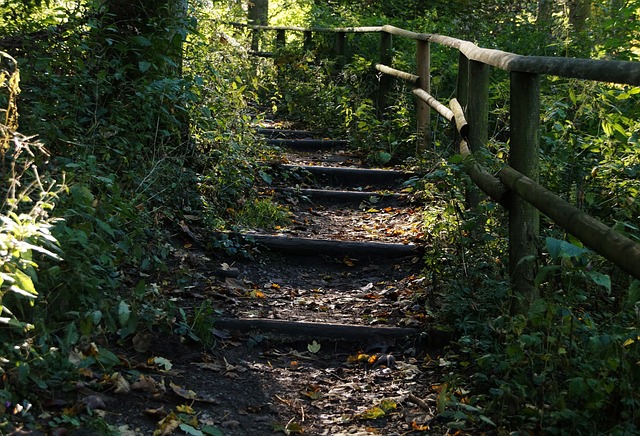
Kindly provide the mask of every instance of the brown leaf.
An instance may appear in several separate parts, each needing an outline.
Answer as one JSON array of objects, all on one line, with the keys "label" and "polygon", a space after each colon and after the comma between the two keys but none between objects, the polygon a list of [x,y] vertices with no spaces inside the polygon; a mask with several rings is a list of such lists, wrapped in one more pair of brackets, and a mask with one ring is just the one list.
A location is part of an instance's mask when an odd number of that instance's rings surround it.
[{"label": "brown leaf", "polygon": [[121,394],[126,394],[130,392],[131,388],[129,383],[118,371],[110,376],[110,380],[114,386],[114,393]]},{"label": "brown leaf", "polygon": [[194,391],[185,389],[177,385],[172,382],[170,382],[170,386],[175,394],[183,398],[190,400],[196,400],[198,396]]},{"label": "brown leaf", "polygon": [[96,394],[97,395],[91,395],[84,397],[80,399],[80,403],[81,403],[89,409],[91,410],[98,409],[105,410],[106,406],[102,397]]},{"label": "brown leaf", "polygon": [[150,346],[151,338],[151,333],[144,331],[140,331],[133,337],[132,341],[134,345],[135,352],[143,353],[149,350]]},{"label": "brown leaf", "polygon": [[138,380],[131,384],[131,389],[144,391],[153,394],[161,392],[166,392],[164,385],[159,383],[152,377],[141,374],[138,379]]}]

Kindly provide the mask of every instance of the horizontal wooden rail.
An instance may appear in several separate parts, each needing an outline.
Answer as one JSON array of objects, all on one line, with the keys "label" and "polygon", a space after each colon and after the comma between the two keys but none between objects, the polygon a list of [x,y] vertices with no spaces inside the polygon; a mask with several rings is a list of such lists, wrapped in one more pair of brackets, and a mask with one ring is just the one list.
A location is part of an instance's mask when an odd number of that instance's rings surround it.
[{"label": "horizontal wooden rail", "polygon": [[376,70],[380,72],[400,79],[408,82],[415,86],[419,86],[420,77],[416,75],[392,68],[385,65],[379,64],[375,65]]},{"label": "horizontal wooden rail", "polygon": [[546,215],[593,250],[612,262],[629,274],[640,279],[640,244],[623,235],[583,212],[527,177],[506,165],[498,174],[501,181],[512,191]]},{"label": "horizontal wooden rail", "polygon": [[[443,35],[414,32],[388,25],[370,27],[310,28],[275,26],[251,26],[241,25],[260,31],[278,31],[277,47],[282,45],[284,31],[305,32],[305,50],[309,47],[311,32],[336,33],[335,51],[338,59],[345,59],[346,35],[350,33],[377,33],[381,34],[380,59],[374,68],[384,75],[379,80],[378,112],[383,115],[388,105],[387,96],[392,78],[400,79],[413,84],[412,92],[418,99],[418,136],[429,131],[428,110],[424,113],[426,105],[455,125],[458,135],[458,150],[466,173],[481,190],[509,210],[509,270],[513,286],[520,301],[514,310],[524,314],[528,305],[540,295],[533,285],[536,267],[533,259],[537,256],[536,241],[539,236],[539,212],[543,213],[590,248],[632,276],[640,279],[640,245],[576,208],[537,183],[538,171],[540,104],[540,76],[546,75],[640,86],[640,62],[616,61],[537,56],[525,56],[499,50],[482,48],[471,42]],[[474,152],[486,146],[488,129],[489,66],[510,72],[510,161],[495,176],[474,157]],[[457,97],[451,100],[448,107],[430,94],[430,43],[439,44],[459,51]],[[392,36],[416,40],[418,75],[392,68]],[[468,194],[467,200],[472,207],[474,196]]]},{"label": "horizontal wooden rail", "polygon": [[509,72],[515,71],[529,73],[554,75],[561,77],[610,82],[640,86],[640,62],[583,59],[536,56],[526,56],[498,50],[482,48],[470,42],[447,36],[435,34],[413,32],[389,25],[381,26],[333,28],[310,28],[283,26],[264,26],[248,25],[240,23],[230,23],[230,24],[258,30],[330,33],[376,33],[385,32],[391,35],[441,44],[458,50],[471,60],[478,61]]},{"label": "horizontal wooden rail", "polygon": [[[430,94],[424,90],[419,88],[412,89],[413,94],[426,103],[435,110],[447,120],[452,121],[454,117],[453,111],[441,103],[437,100]],[[468,133],[466,128],[465,133]]]}]

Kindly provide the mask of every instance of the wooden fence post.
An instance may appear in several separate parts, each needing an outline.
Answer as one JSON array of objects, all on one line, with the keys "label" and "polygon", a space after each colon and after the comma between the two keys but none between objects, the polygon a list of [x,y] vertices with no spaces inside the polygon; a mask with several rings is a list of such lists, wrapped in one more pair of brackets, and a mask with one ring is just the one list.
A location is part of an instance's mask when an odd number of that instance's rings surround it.
[{"label": "wooden fence post", "polygon": [[467,57],[460,51],[459,56],[457,83],[456,97],[463,110],[466,110],[468,103],[469,74],[469,61]]},{"label": "wooden fence post", "polygon": [[305,52],[311,51],[313,47],[313,36],[311,31],[307,30],[306,30],[302,33],[304,33],[304,39],[303,48]]},{"label": "wooden fence post", "polygon": [[277,30],[276,39],[276,49],[282,49],[285,47],[286,41],[286,34],[284,29],[279,29]]},{"label": "wooden fence post", "polygon": [[344,32],[337,32],[335,40],[335,52],[336,56],[337,64],[336,66],[338,70],[342,68],[346,61],[346,56],[347,34]]},{"label": "wooden fence post", "polygon": [[252,31],[251,50],[254,52],[258,52],[259,50],[260,43],[261,29],[253,29]]},{"label": "wooden fence post", "polygon": [[[510,145],[509,166],[536,182],[539,178],[539,135],[540,113],[540,76],[536,74],[512,72],[510,82]],[[536,260],[537,256],[537,242],[539,235],[539,213],[537,209],[516,195],[510,197],[509,220],[509,269],[514,295],[511,308],[513,313],[525,313],[532,301],[540,296],[533,283],[537,272]]]},{"label": "wooden fence post", "polygon": [[[430,142],[430,121],[431,109],[429,105],[421,99],[417,99],[417,135],[416,154],[423,153]],[[430,94],[430,42],[422,40],[417,40],[417,74],[420,78],[418,87]]]},{"label": "wooden fence post", "polygon": [[[379,79],[378,100],[378,117],[383,119],[387,106],[387,95],[391,88],[392,82],[392,77],[386,74],[382,74]],[[391,66],[392,60],[392,36],[389,32],[381,31],[380,56],[380,63],[387,66]]]},{"label": "wooden fence post", "polygon": [[[488,65],[478,61],[469,61],[468,76],[467,115],[467,119],[469,127],[469,134],[468,143],[471,150],[476,156],[479,156],[479,151],[486,147],[488,140],[488,118],[489,78],[490,68]],[[479,191],[472,185],[467,188],[466,197],[467,207],[471,209],[477,207],[479,203]]]}]

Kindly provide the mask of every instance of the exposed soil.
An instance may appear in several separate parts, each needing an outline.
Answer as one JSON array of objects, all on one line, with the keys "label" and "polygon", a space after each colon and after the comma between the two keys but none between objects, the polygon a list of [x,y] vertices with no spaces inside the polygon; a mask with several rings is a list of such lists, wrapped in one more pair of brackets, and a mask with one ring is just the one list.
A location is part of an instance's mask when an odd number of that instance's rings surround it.
[{"label": "exposed soil", "polygon": [[[127,366],[115,376],[112,390],[103,394],[79,391],[80,398],[98,395],[104,406],[106,420],[118,426],[121,434],[165,434],[189,432],[186,423],[209,434],[237,435],[262,434],[357,435],[443,434],[447,431],[435,418],[441,367],[438,356],[442,337],[429,332],[431,315],[425,308],[429,307],[430,285],[421,275],[420,254],[402,257],[356,256],[337,254],[297,255],[281,254],[260,246],[250,248],[251,260],[206,251],[199,242],[205,231],[195,223],[184,223],[182,233],[176,236],[172,253],[175,271],[191,279],[190,283],[164,283],[163,290],[188,316],[189,322],[206,301],[215,309],[214,319],[279,321],[283,325],[265,332],[249,329],[227,329],[201,321],[216,340],[211,348],[188,339],[189,334],[162,336],[150,332],[140,333],[117,350]],[[264,187],[263,195],[274,195],[292,211],[293,223],[270,234],[340,241],[369,241],[419,245],[422,239],[421,211],[409,203],[381,207],[376,200],[360,202],[352,206],[322,204],[294,193],[276,194],[272,187]],[[331,153],[287,153],[286,161],[307,165],[362,165],[362,160],[348,150]],[[350,335],[348,326],[363,327],[413,328],[416,334],[405,336]],[[291,321],[339,326],[346,334],[338,338],[296,327]],[[130,387],[119,390],[119,376],[127,381]],[[370,187],[347,188],[362,191]]]}]

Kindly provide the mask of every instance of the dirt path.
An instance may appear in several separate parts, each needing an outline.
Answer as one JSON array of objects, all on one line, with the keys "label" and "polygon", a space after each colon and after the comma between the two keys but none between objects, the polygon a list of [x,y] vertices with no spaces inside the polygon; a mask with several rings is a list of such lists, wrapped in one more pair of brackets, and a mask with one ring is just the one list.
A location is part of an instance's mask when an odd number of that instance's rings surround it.
[{"label": "dirt path", "polygon": [[[138,338],[138,344],[121,350],[130,365],[124,378],[137,384],[124,401],[116,394],[104,397],[110,422],[118,423],[122,434],[152,434],[160,429],[191,434],[254,435],[271,434],[349,435],[382,434],[386,435],[440,433],[435,417],[439,378],[438,347],[442,345],[439,336],[423,333],[429,330],[430,314],[425,312],[425,302],[430,298],[428,281],[421,277],[420,247],[422,236],[420,209],[402,193],[402,181],[411,174],[346,172],[342,175],[323,168],[363,167],[362,160],[339,142],[331,149],[313,150],[315,146],[304,146],[284,154],[283,162],[274,165],[274,184],[264,187],[263,195],[273,195],[293,212],[293,224],[270,234],[252,232],[239,240],[260,242],[251,260],[206,253],[187,237],[172,253],[178,269],[191,270],[192,283],[176,285],[171,298],[190,315],[211,306],[216,324],[176,321],[177,327],[185,323],[185,329],[205,328],[214,335],[217,344],[204,352],[201,345],[182,342],[177,337],[162,337],[151,334]],[[286,175],[287,183],[278,183],[277,175]]]}]

